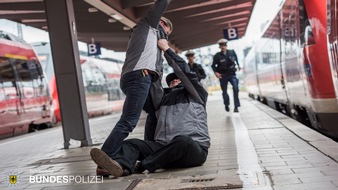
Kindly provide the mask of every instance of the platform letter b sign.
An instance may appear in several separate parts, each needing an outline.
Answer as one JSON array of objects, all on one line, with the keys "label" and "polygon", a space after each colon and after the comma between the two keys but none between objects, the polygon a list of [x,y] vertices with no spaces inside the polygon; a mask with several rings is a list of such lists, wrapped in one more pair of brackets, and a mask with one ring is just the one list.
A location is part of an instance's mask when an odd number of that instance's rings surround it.
[{"label": "platform letter b sign", "polygon": [[90,43],[92,44],[88,44],[88,54],[89,56],[93,56],[94,54],[94,56],[102,54],[101,53],[101,44],[99,43]]},{"label": "platform letter b sign", "polygon": [[224,38],[230,41],[231,40],[233,40],[238,39],[238,35],[237,28],[227,28],[229,29],[225,29],[223,30]]}]

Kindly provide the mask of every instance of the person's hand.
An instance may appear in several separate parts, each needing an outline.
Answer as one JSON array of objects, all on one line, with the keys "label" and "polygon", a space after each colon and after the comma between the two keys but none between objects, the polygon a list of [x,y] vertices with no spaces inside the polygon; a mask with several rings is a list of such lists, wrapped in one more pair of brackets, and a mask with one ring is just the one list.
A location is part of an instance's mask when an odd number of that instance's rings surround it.
[{"label": "person's hand", "polygon": [[158,43],[159,48],[163,51],[165,51],[170,48],[168,44],[168,41],[165,39],[159,39],[157,45]]},{"label": "person's hand", "polygon": [[216,72],[214,72],[216,77],[220,79],[221,77],[222,79],[222,75],[220,73]]}]

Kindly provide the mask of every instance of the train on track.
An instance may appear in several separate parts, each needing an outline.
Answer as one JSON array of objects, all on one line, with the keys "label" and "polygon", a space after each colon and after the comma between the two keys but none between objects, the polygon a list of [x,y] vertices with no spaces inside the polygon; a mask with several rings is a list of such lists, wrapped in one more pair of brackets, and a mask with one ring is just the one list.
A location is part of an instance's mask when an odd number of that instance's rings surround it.
[{"label": "train on track", "polygon": [[337,12],[338,0],[285,0],[281,6],[279,11],[267,26],[264,31],[262,36],[251,49],[245,58],[245,84],[251,97],[263,102],[272,107],[334,139],[338,139],[338,105],[337,101],[338,97],[338,49],[337,45],[338,31],[338,16]]},{"label": "train on track", "polygon": [[0,139],[14,136],[30,132],[43,127],[44,128],[51,126],[51,101],[47,83],[46,82],[40,62],[32,47],[27,43],[13,35],[2,31],[0,31]]},{"label": "train on track", "polygon": [[[115,59],[107,58],[103,59],[85,56],[86,52],[80,52],[80,60],[86,98],[88,116],[91,117],[99,116],[122,110],[123,104],[125,97],[119,86],[123,62]],[[54,72],[53,62],[50,44],[43,42],[38,43],[33,43],[32,45],[38,56],[41,63],[42,67],[45,72],[53,102],[53,111],[52,118],[53,123],[61,122],[61,117],[56,82]]]},{"label": "train on track", "polygon": [[[49,43],[40,43],[28,44],[21,39],[9,33],[0,31],[0,139],[11,137],[41,129],[48,128],[61,121],[61,117],[56,83],[53,66],[52,56]],[[87,110],[89,117],[93,117],[108,114],[122,110],[123,104],[125,97],[119,87],[122,62],[117,60],[108,58],[104,59],[95,58],[81,55],[80,59],[85,92],[86,96]]]}]

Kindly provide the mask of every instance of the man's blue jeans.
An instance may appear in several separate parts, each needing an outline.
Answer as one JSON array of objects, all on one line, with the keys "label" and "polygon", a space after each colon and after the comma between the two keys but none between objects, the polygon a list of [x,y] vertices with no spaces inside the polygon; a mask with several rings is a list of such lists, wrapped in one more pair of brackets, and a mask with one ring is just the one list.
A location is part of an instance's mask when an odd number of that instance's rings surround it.
[{"label": "man's blue jeans", "polygon": [[237,80],[236,75],[230,75],[228,76],[222,76],[222,78],[218,80],[220,80],[220,82],[221,88],[223,92],[223,96],[224,104],[225,106],[229,106],[230,102],[228,93],[227,92],[228,82],[230,82],[233,87],[234,107],[239,107],[240,105],[238,94],[239,94],[238,82],[238,78]]},{"label": "man's blue jeans", "polygon": [[152,75],[144,75],[141,69],[136,71],[130,72],[125,74],[121,77],[120,84],[122,90],[126,96],[121,117],[104,143],[101,150],[105,152],[108,156],[113,157],[116,153],[121,147],[123,141],[133,130],[137,124],[144,105],[148,96],[150,87],[152,80]]}]

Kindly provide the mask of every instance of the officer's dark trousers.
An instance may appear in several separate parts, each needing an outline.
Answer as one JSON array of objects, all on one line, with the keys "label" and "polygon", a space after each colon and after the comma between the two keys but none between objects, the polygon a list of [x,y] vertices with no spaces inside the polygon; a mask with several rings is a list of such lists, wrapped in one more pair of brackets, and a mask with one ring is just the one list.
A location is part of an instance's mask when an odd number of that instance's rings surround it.
[{"label": "officer's dark trousers", "polygon": [[131,139],[123,141],[122,147],[118,153],[112,158],[116,161],[122,165],[124,169],[126,169],[132,173],[135,164],[137,160],[141,161],[142,166],[150,172],[154,172],[156,169],[165,168],[179,168],[199,166],[203,164],[206,160],[208,152],[206,148],[202,147],[190,137],[181,135],[183,136],[176,136],[170,143],[166,145],[162,145],[156,142],[150,141],[146,141],[138,139]]},{"label": "officer's dark trousers", "polygon": [[227,92],[228,84],[228,82],[230,82],[233,88],[233,89],[234,107],[238,107],[240,106],[239,95],[238,78],[237,80],[236,75],[231,75],[227,76],[222,76],[221,80],[220,78],[220,83],[223,94],[222,93],[223,97],[224,103],[225,106],[229,106],[230,102],[230,100],[229,96]]}]

